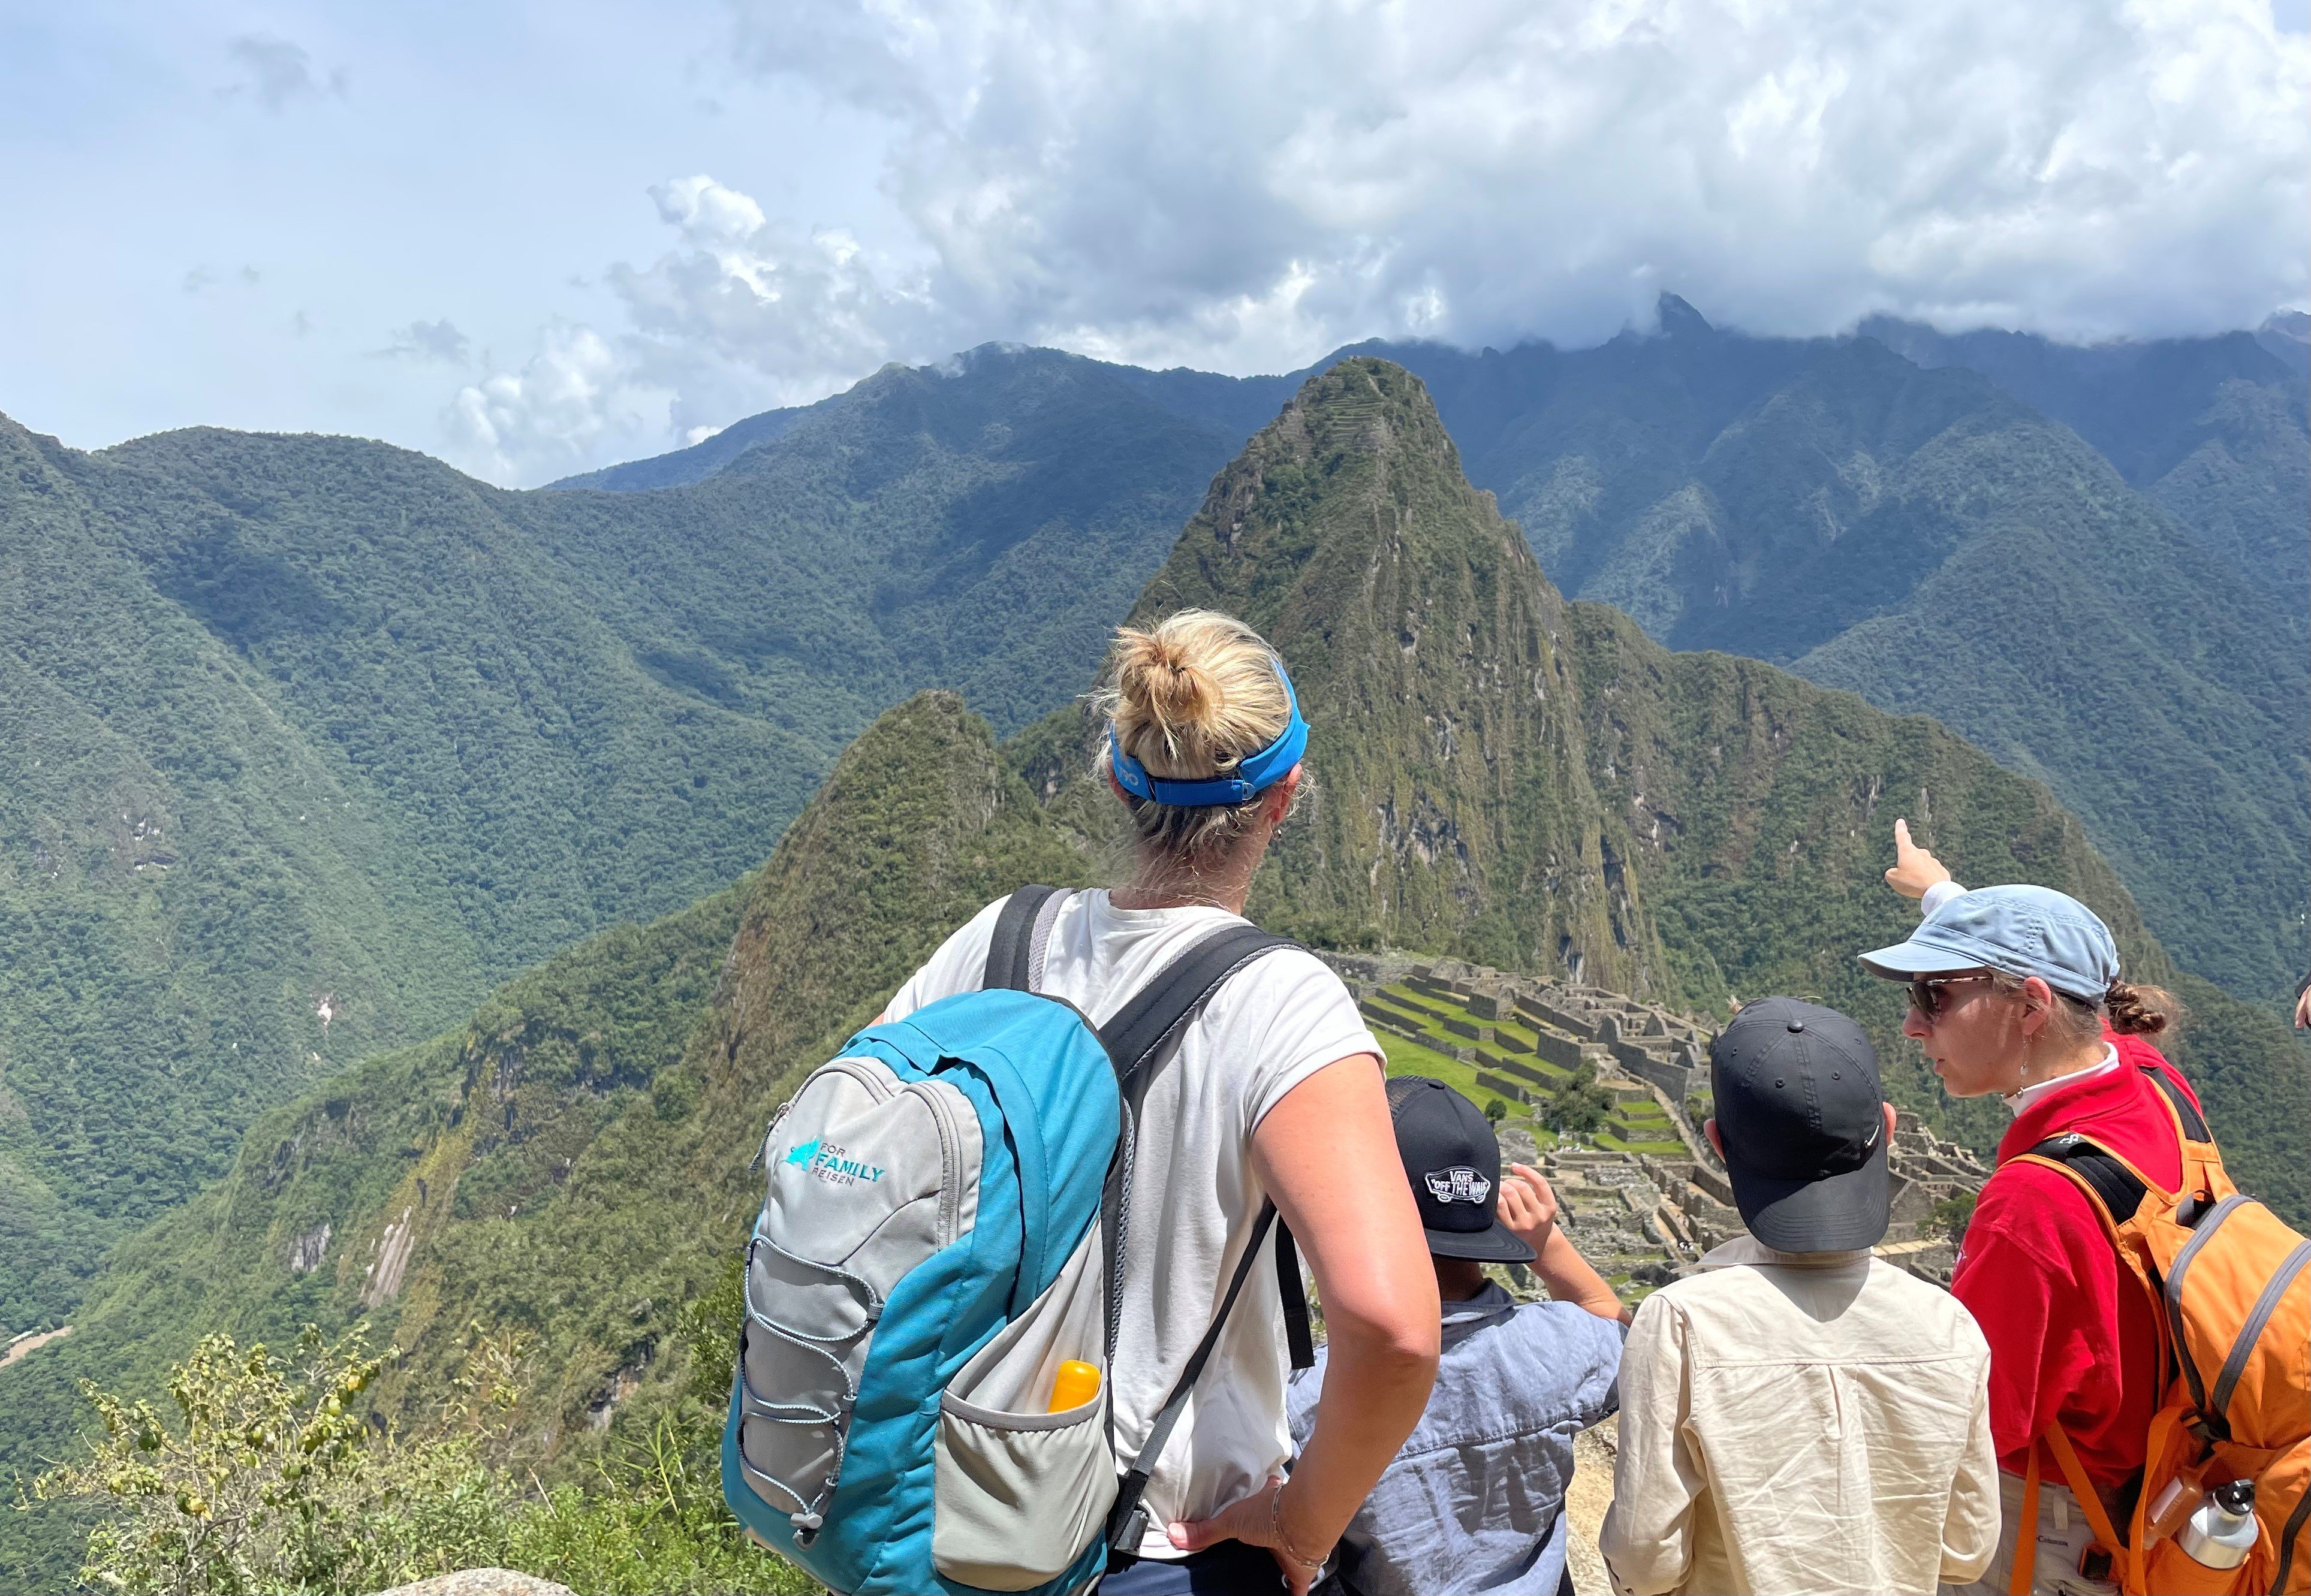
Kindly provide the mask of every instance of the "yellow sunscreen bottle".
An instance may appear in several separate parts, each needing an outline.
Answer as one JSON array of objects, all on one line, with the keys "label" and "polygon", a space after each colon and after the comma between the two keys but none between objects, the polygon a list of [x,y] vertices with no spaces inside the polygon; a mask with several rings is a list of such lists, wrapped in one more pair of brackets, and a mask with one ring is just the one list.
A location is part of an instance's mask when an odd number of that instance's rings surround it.
[{"label": "yellow sunscreen bottle", "polygon": [[1055,1413],[1077,1408],[1093,1400],[1098,1395],[1102,1377],[1096,1367],[1086,1362],[1068,1360],[1059,1365],[1048,1411]]}]

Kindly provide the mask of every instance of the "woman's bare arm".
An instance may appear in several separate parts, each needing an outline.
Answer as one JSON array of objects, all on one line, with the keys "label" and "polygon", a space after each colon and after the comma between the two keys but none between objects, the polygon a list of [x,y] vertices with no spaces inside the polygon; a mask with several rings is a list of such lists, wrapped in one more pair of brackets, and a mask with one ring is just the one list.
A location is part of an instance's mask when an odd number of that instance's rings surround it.
[{"label": "woman's bare arm", "polygon": [[1324,1313],[1328,1346],[1326,1372],[1312,1434],[1286,1485],[1266,1488],[1208,1521],[1175,1527],[1174,1543],[1191,1550],[1231,1538],[1272,1548],[1295,1596],[1307,1590],[1315,1567],[1300,1560],[1327,1554],[1417,1422],[1435,1377],[1441,1337],[1439,1299],[1423,1230],[1395,1142],[1378,1059],[1364,1053],[1329,1065],[1295,1087],[1264,1118],[1253,1135],[1253,1165],[1314,1274]]}]

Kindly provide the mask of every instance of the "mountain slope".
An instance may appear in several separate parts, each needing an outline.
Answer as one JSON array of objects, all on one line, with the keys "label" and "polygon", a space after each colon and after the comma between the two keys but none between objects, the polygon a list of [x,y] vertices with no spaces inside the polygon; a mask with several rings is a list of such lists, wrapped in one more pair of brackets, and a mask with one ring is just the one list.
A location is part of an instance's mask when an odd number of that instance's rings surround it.
[{"label": "mountain slope", "polygon": [[[1754,340],[1714,329],[1680,301],[1665,299],[1661,333],[1566,354],[1543,346],[1477,356],[1432,346],[1374,347],[1429,380],[1478,485],[1493,488],[1566,592],[1618,605],[1673,648],[1722,648],[1775,662],[1897,712],[1930,712],[2020,772],[2047,781],[2117,865],[2165,939],[2238,990],[2271,998],[2289,990],[2307,955],[2298,884],[2311,870],[2311,772],[2298,730],[2311,711],[2302,612],[2256,565],[2239,563],[2139,493],[2094,448],[1976,373],[1953,365],[1924,371],[1871,340]],[[2198,449],[2160,469],[2201,474],[2203,512],[2253,519],[2285,486],[2248,484]],[[2311,445],[2298,423],[2264,414],[2283,388],[2259,385],[2250,408],[2270,449],[2264,466],[2311,474]],[[2189,346],[2200,362],[2248,362],[2277,384],[2285,370],[2245,336]],[[2187,403],[2160,422],[2179,439],[2191,432]],[[2298,563],[2305,552],[2298,493],[2291,509]]]},{"label": "mountain slope", "polygon": [[1241,430],[1199,415],[1198,405],[1158,403],[1166,374],[1133,372],[1051,351],[989,348],[920,371],[892,366],[690,487],[650,493],[551,493],[521,496],[521,512],[538,540],[645,661],[702,697],[769,716],[793,715],[798,686],[839,705],[810,724],[839,746],[882,708],[927,685],[955,687],[1006,731],[1031,720],[1076,690],[1098,658],[1104,632],[1158,564],[1209,477],[1242,444]]},{"label": "mountain slope", "polygon": [[[1900,1035],[1900,990],[1865,976],[1852,954],[1899,938],[1915,918],[1879,881],[1894,817],[1905,815],[1967,881],[2032,880],[2072,892],[2106,916],[2139,979],[2176,980],[2175,966],[2084,830],[2040,784],[2011,773],[1929,719],[1897,718],[1750,658],[1666,650],[1616,610],[1560,598],[1488,499],[1468,487],[1420,382],[1387,362],[1356,356],[1319,375],[1222,475],[1135,612],[1146,617],[1187,603],[1227,608],[1261,629],[1291,662],[1312,721],[1312,808],[1283,834],[1253,902],[1263,920],[1308,935],[1452,952],[1505,967],[1576,973],[1706,1011],[1768,990],[1810,992],[1862,1016],[1879,1039],[1897,1095],[1985,1150],[2003,1122],[1988,1105],[1949,1104]],[[2300,1212],[2311,1190],[2279,1124],[2306,1085],[2303,1051],[2279,1022],[2197,984],[2209,1046],[2186,1047],[2246,1179]],[[1020,738],[1015,758],[1070,825],[1105,835],[1105,797],[1087,777],[1096,728],[1071,709]]]},{"label": "mountain slope", "polygon": [[[2303,446],[2311,393],[2298,344],[2291,360],[2274,348],[2272,332],[2084,347],[2055,344],[2034,336],[1987,330],[1950,336],[1914,323],[1873,317],[1857,330],[1923,367],[1962,366],[1987,376],[2006,391],[2079,433],[2110,460],[2127,482],[2166,508],[2204,543],[2258,586],[2299,596],[2311,583],[2311,541],[2304,536],[2304,506],[2311,493],[2311,463]],[[2311,626],[2303,605],[2289,605],[2294,618]]]},{"label": "mountain slope", "polygon": [[[759,1194],[748,1152],[802,1063],[824,1059],[964,917],[1022,879],[1081,882],[1085,862],[1001,765],[990,729],[950,694],[930,693],[887,713],[844,754],[820,794],[753,878],[650,925],[607,931],[496,992],[460,1031],[371,1060],[253,1125],[227,1178],[119,1249],[65,1339],[0,1374],[0,1477],[61,1453],[82,1419],[73,1380],[95,1375],[113,1388],[149,1381],[208,1330],[282,1343],[308,1320],[337,1328],[362,1318],[410,1351],[380,1387],[388,1409],[437,1400],[476,1323],[534,1339],[524,1441],[542,1471],[580,1474],[612,1418],[648,1425],[688,1374],[671,1336],[677,1311],[738,1251]],[[65,1589],[74,1563],[73,1523],[48,1509],[0,1516],[0,1569],[9,1588]]]},{"label": "mountain slope", "polygon": [[743,870],[808,791],[819,756],[791,734],[681,695],[650,678],[493,505],[493,493],[421,457],[352,441],[183,432],[84,456],[0,423],[0,1324],[54,1323],[107,1243],[219,1174],[252,1116],[355,1058],[444,1025],[496,981],[620,916],[676,907]]},{"label": "mountain slope", "polygon": [[1236,436],[1197,408],[1231,400],[1231,379],[1131,372],[1043,352],[1009,352],[929,371],[894,369],[787,429],[778,446],[693,487],[650,494],[500,493],[414,454],[358,440],[192,431],[83,455],[0,422],[0,711],[13,735],[0,753],[0,1324],[38,1329],[64,1316],[107,1243],[221,1173],[250,1117],[353,1059],[445,1025],[504,978],[619,919],[667,911],[757,862],[844,745],[886,706],[929,685],[957,684],[1008,728],[1074,693]]}]

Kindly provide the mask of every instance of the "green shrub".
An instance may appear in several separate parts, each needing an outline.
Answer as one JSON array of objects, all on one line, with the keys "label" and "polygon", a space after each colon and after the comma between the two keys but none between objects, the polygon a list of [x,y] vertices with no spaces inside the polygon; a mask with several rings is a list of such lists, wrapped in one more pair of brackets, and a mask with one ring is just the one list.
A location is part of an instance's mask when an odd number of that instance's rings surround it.
[{"label": "green shrub", "polygon": [[1554,1131],[1593,1134],[1601,1129],[1611,1116],[1615,1105],[1613,1097],[1591,1076],[1575,1076],[1558,1086],[1537,1109],[1537,1116],[1544,1125]]},{"label": "green shrub", "polygon": [[398,1351],[370,1356],[360,1327],[332,1344],[309,1326],[289,1358],[217,1335],[204,1339],[168,1380],[173,1414],[82,1383],[103,1428],[87,1460],[52,1470],[33,1482],[36,1499],[81,1501],[99,1513],[80,1574],[84,1583],[135,1596],[235,1596],[252,1592],[369,1592],[465,1567],[514,1566],[603,1596],[666,1591],[805,1593],[817,1588],[793,1567],[750,1544],[719,1497],[719,1405],[692,1399],[723,1384],[735,1321],[736,1269],[684,1317],[684,1329],[698,1333],[693,1391],[639,1436],[613,1443],[589,1483],[545,1486],[516,1456],[514,1415],[522,1401],[527,1347],[516,1338],[476,1334],[452,1396],[418,1428],[404,1432],[363,1411],[362,1394]]},{"label": "green shrub", "polygon": [[1945,1236],[1955,1245],[1961,1245],[1975,1206],[1977,1193],[1965,1192],[1936,1202],[1920,1228],[1922,1234]]}]

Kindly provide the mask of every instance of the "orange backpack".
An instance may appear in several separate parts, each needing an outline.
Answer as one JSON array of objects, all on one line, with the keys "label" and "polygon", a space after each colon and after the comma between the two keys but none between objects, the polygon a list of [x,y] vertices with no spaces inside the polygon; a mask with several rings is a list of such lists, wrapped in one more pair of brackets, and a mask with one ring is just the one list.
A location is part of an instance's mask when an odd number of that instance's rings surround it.
[{"label": "orange backpack", "polygon": [[[2170,1193],[2116,1154],[2074,1132],[2041,1141],[2021,1157],[2061,1171],[2083,1189],[2127,1269],[2149,1295],[2159,1331],[2161,1405],[2149,1429],[2144,1473],[2126,1536],[2120,1536],[2059,1423],[2051,1425],[2028,1459],[2012,1592],[2030,1591],[2042,1454],[2050,1454],[2079,1501],[2126,1596],[2239,1596],[2311,1592],[2311,1552],[2305,1537],[2311,1496],[2311,1243],[2230,1182],[2205,1121],[2186,1095],[2154,1066],[2141,1066],[2170,1108],[2182,1153],[2183,1189]],[[2176,1538],[2207,1487],[2237,1479],[2254,1480],[2260,1538],[2244,1565],[2213,1571],[2186,1557]]]}]

